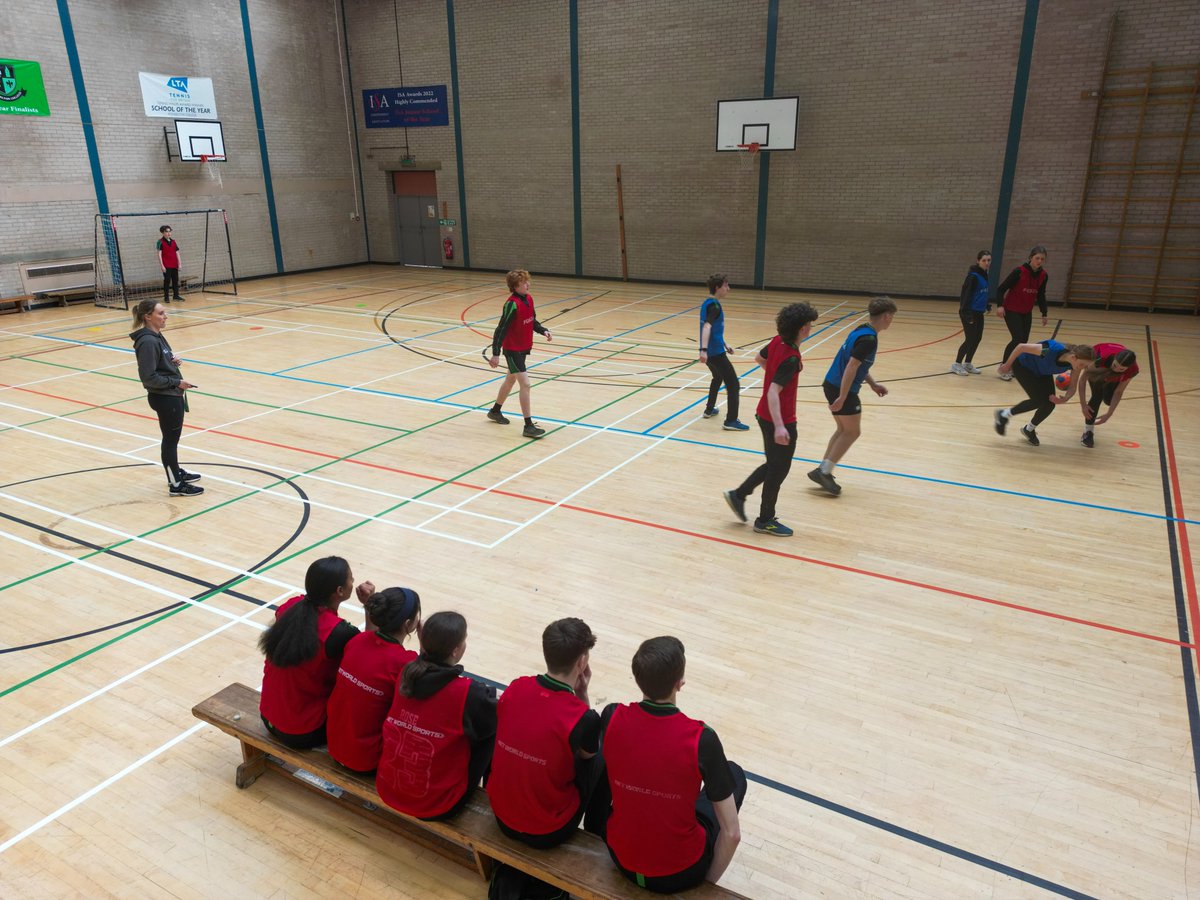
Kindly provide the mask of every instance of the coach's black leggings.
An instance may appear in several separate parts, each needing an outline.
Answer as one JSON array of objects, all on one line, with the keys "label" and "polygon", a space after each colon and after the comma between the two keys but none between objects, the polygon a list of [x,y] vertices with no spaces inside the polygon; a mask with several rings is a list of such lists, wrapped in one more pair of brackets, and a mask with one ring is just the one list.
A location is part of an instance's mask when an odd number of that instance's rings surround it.
[{"label": "coach's black leggings", "polygon": [[964,332],[964,339],[958,350],[956,362],[961,363],[965,361],[969,363],[973,361],[973,357],[983,336],[985,321],[985,313],[964,310],[960,310],[959,314]]},{"label": "coach's black leggings", "polygon": [[173,485],[179,482],[181,472],[178,460],[178,445],[181,437],[184,420],[184,398],[180,396],[149,393],[147,397],[149,405],[157,414],[162,437],[160,453],[162,463],[169,484]]},{"label": "coach's black leggings", "polygon": [[1012,338],[1004,349],[1003,361],[1007,361],[1014,348],[1020,344],[1029,342],[1033,316],[1032,311],[1024,313],[1013,312],[1006,309],[1003,318]]},{"label": "coach's black leggings", "polygon": [[749,497],[758,486],[763,485],[759,518],[764,524],[775,518],[778,493],[790,470],[797,440],[796,423],[789,423],[786,427],[791,439],[787,445],[778,445],[774,439],[775,426],[772,421],[756,416],[763,438],[766,461],[755,470],[735,492],[742,501]]},{"label": "coach's black leggings", "polygon": [[715,356],[710,355],[707,360],[707,365],[713,375],[709,390],[707,409],[715,408],[719,388],[723,382],[726,389],[727,397],[727,406],[725,422],[729,423],[738,420],[740,384],[737,374],[726,352]]},{"label": "coach's black leggings", "polygon": [[1012,368],[1013,374],[1027,394],[1029,399],[1011,407],[1011,413],[1015,415],[1034,410],[1031,424],[1035,427],[1043,421],[1053,412],[1055,405],[1049,399],[1055,395],[1055,385],[1053,375],[1040,375],[1017,363]]}]

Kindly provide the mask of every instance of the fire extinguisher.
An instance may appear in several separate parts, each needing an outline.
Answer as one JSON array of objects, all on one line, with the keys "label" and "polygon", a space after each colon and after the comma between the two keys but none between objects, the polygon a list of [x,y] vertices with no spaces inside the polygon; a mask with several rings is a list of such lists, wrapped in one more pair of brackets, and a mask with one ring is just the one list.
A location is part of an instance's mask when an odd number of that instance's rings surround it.
[{"label": "fire extinguisher", "polygon": [[447,260],[454,260],[454,250],[453,239],[448,236],[444,238],[443,243],[444,258]]}]

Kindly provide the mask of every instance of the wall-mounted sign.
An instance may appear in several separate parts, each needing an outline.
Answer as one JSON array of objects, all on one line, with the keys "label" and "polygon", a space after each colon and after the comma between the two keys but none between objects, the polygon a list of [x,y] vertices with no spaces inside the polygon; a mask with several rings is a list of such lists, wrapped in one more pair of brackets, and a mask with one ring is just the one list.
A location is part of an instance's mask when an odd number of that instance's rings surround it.
[{"label": "wall-mounted sign", "polygon": [[449,124],[446,84],[440,85],[363,90],[364,117],[367,128],[421,127],[444,126]]},{"label": "wall-mounted sign", "polygon": [[0,59],[0,115],[50,116],[50,112],[39,63],[31,61],[8,59]]},{"label": "wall-mounted sign", "polygon": [[158,74],[138,72],[146,117],[166,117],[180,119],[218,119],[213,84],[211,78]]},{"label": "wall-mounted sign", "polygon": [[440,226],[448,227],[452,227],[457,224],[456,219],[443,218],[438,221]]}]

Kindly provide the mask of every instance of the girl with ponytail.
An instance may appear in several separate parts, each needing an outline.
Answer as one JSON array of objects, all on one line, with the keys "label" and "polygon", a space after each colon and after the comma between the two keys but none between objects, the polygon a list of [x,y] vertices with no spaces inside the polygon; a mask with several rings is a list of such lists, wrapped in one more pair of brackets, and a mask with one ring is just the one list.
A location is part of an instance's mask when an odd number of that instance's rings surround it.
[{"label": "girl with ponytail", "polygon": [[465,675],[459,662],[466,652],[467,622],[458,612],[437,612],[420,627],[421,654],[404,668],[391,708],[383,725],[383,747],[375,784],[382,799],[393,808],[418,818],[435,820],[453,817],[464,807],[490,765],[496,728],[496,690]]},{"label": "girl with ponytail", "polygon": [[[269,731],[284,744],[295,749],[309,749],[326,742],[326,705],[333,687],[339,662],[349,641],[359,633],[359,629],[338,617],[338,607],[355,592],[353,575],[347,561],[341,557],[331,556],[313,561],[306,573],[304,594],[291,598],[277,609],[275,621],[260,637],[259,646],[265,657],[260,713]],[[368,580],[357,587],[358,598],[364,603],[376,590]]]},{"label": "girl with ponytail", "polygon": [[[1065,345],[1052,338],[1038,343],[1021,343],[1016,346],[999,368],[1000,375],[1013,374],[1029,398],[1007,409],[997,409],[994,414],[994,428],[998,434],[1004,435],[1008,422],[1014,415],[1033,411],[1031,422],[1021,428],[1021,435],[1033,446],[1041,445],[1035,428],[1052,413],[1055,406],[1069,401],[1078,389],[1082,371],[1097,358],[1094,348],[1088,345]],[[1056,395],[1056,376],[1070,372],[1070,381],[1063,396]]]},{"label": "girl with ponytail", "polygon": [[403,587],[391,587],[370,596],[364,603],[368,624],[376,629],[355,636],[347,645],[328,704],[327,738],[329,755],[344,767],[359,774],[373,777],[382,751],[382,727],[393,700],[400,674],[417,656],[417,652],[404,647],[405,639],[419,629],[421,620],[420,596],[414,591]]}]

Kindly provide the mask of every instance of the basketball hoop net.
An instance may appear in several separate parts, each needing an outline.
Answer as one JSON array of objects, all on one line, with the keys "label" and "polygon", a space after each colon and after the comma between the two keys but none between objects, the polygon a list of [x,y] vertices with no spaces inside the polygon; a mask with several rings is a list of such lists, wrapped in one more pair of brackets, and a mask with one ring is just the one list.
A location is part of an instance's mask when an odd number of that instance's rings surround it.
[{"label": "basketball hoop net", "polygon": [[203,154],[199,157],[202,170],[207,172],[211,180],[216,181],[219,188],[223,188],[223,180],[219,166],[212,164],[225,162],[226,158],[224,155],[213,155]]},{"label": "basketball hoop net", "polygon": [[753,142],[746,144],[741,144],[737,145],[741,167],[748,170],[753,168],[761,148],[759,142]]}]

